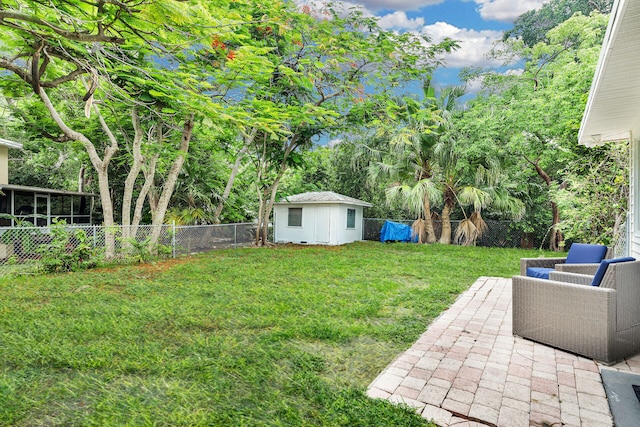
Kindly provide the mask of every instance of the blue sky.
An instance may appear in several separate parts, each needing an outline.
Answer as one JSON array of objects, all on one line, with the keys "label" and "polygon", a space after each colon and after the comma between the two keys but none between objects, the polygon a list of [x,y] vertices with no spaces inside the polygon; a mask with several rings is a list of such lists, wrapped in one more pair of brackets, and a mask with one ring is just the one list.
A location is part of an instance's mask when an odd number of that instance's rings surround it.
[{"label": "blue sky", "polygon": [[[500,39],[504,30],[510,29],[515,19],[526,11],[539,8],[547,0],[351,0],[343,2],[347,7],[356,6],[361,7],[366,14],[379,17],[381,26],[387,29],[403,32],[408,31],[428,34],[435,43],[448,37],[459,41],[460,49],[445,58],[446,66],[435,73],[435,83],[441,85],[458,83],[457,77],[460,70],[465,67],[485,67],[498,66],[498,62],[493,62],[486,57],[494,42]],[[307,0],[297,0],[298,3],[307,3]],[[472,93],[479,88],[469,87]]]}]

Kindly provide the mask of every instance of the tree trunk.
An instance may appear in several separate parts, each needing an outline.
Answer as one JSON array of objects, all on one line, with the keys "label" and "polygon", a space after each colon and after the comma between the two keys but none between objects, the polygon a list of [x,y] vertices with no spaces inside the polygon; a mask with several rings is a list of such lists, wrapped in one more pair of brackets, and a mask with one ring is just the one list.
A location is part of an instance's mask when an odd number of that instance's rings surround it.
[{"label": "tree trunk", "polygon": [[286,170],[286,166],[284,168],[274,182],[271,187],[271,193],[269,199],[266,206],[265,215],[263,223],[262,236],[261,238],[263,247],[264,246],[268,245],[268,228],[269,222],[275,201],[278,186],[280,181]]},{"label": "tree trunk", "polygon": [[[134,237],[137,236],[137,232],[142,218],[142,214],[144,207],[145,200],[150,193],[150,191],[154,184],[156,167],[160,154],[158,151],[149,159],[147,164],[142,166],[142,170],[144,178],[144,184],[140,190],[135,204],[131,227],[131,231],[130,235]],[[162,125],[160,124],[155,127],[157,141],[161,143],[163,139],[163,134]],[[155,210],[155,204],[152,203],[153,199],[149,196],[149,203],[153,213]],[[153,132],[150,132],[147,137],[150,144],[151,142]]]},{"label": "tree trunk", "polygon": [[[559,251],[562,246],[563,236],[561,232],[557,230],[557,227],[560,222],[560,215],[558,206],[555,202],[551,201],[552,219],[549,248],[552,251]],[[535,169],[537,173],[544,181],[549,188],[553,180],[539,165],[540,158],[539,157],[534,161],[523,155],[526,161],[530,163]]]},{"label": "tree trunk", "polygon": [[194,126],[194,114],[192,113],[185,121],[180,146],[177,155],[172,165],[164,185],[163,190],[159,198],[156,212],[152,223],[153,227],[150,242],[151,245],[155,245],[158,241],[161,232],[165,214],[171,197],[175,188],[178,176],[181,170],[188,152],[190,142]]},{"label": "tree trunk", "polygon": [[426,243],[431,244],[437,241],[436,237],[431,216],[430,203],[428,196],[425,196],[423,200],[423,205],[425,225],[426,239]]},{"label": "tree trunk", "polygon": [[[143,174],[145,178],[145,181],[139,193],[136,201],[132,223],[132,234],[134,237],[137,233],[137,229],[142,219],[142,212],[144,207],[144,203],[153,185],[154,181],[156,167],[159,156],[157,152],[150,160],[146,168],[143,168]],[[150,199],[150,206],[151,204],[151,197]]]},{"label": "tree trunk", "polygon": [[257,181],[256,179],[257,186],[256,188],[259,200],[259,206],[255,239],[255,245],[260,247],[264,219],[265,203],[267,189],[263,184],[263,177],[268,169],[269,160],[267,159],[266,136],[264,136],[263,140],[261,153],[257,165]]},{"label": "tree trunk", "polygon": [[115,235],[112,229],[115,224],[112,200],[111,196],[108,175],[108,167],[113,155],[118,151],[118,146],[117,141],[109,129],[107,124],[99,113],[98,107],[94,104],[94,108],[97,113],[103,128],[109,137],[110,143],[105,149],[104,157],[101,159],[93,143],[83,134],[73,130],[66,125],[51,102],[43,88],[40,88],[39,95],[53,119],[65,135],[70,139],[82,143],[89,156],[91,162],[98,175],[98,181],[103,213],[105,232],[105,256],[107,260],[113,258],[115,251]]},{"label": "tree trunk", "polygon": [[134,130],[134,137],[131,151],[133,162],[124,184],[124,189],[122,205],[122,236],[125,241],[134,235],[131,234],[131,207],[133,198],[133,194],[136,181],[140,173],[144,160],[141,152],[141,148],[143,136],[143,132],[139,117],[135,107],[132,107],[131,117]]},{"label": "tree trunk", "polygon": [[550,244],[549,246],[551,251],[560,251],[562,245],[563,239],[563,235],[557,228],[557,226],[560,222],[560,218],[558,206],[555,202],[551,202],[551,206],[552,212],[553,222],[550,235]]},{"label": "tree trunk", "polygon": [[214,223],[220,223],[220,215],[229,196],[236,177],[238,173],[243,160],[250,146],[253,142],[257,133],[257,128],[253,128],[251,133],[245,140],[243,147],[238,153],[223,193],[222,197],[215,210],[214,215]]},{"label": "tree trunk", "polygon": [[450,244],[451,242],[452,227],[451,226],[450,216],[451,208],[445,203],[442,211],[441,220],[442,228],[440,240],[440,244]]},{"label": "tree trunk", "polygon": [[269,221],[275,200],[279,183],[287,169],[287,160],[292,151],[297,148],[301,137],[297,134],[293,134],[284,147],[283,155],[277,167],[279,168],[276,176],[272,183],[265,185],[262,181],[263,177],[267,176],[271,164],[268,159],[267,152],[267,140],[266,135],[263,141],[262,151],[259,162],[258,177],[258,183],[259,187],[260,207],[261,207],[258,221],[258,229],[256,233],[256,244],[264,246],[268,245],[268,227]]},{"label": "tree trunk", "polygon": [[81,193],[85,191],[85,168],[84,164],[82,164],[78,176],[78,192],[82,192]]}]

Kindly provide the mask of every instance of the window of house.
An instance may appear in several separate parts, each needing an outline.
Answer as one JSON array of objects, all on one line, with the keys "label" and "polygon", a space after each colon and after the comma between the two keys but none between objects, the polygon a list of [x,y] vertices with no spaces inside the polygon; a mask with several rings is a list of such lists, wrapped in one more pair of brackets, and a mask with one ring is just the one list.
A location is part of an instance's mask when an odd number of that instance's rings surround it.
[{"label": "window of house", "polygon": [[354,209],[347,209],[347,228],[349,229],[353,229],[355,228],[356,218],[356,210]]},{"label": "window of house", "polygon": [[298,227],[302,226],[302,208],[288,208],[288,226],[294,226]]},{"label": "window of house", "polygon": [[69,211],[65,212],[64,207],[64,202],[65,196],[61,195],[52,194],[50,197],[50,210],[52,217],[60,217],[66,214],[68,215]]},{"label": "window of house", "polygon": [[34,216],[35,211],[34,204],[34,193],[18,192],[16,191],[14,194],[14,215],[21,220],[28,221],[35,225]]}]

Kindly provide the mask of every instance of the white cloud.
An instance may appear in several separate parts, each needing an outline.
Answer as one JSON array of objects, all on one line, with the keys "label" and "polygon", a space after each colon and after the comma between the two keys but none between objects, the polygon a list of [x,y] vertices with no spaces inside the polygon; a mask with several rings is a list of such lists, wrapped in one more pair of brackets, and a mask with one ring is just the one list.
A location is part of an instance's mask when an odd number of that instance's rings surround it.
[{"label": "white cloud", "polygon": [[[337,1],[331,4],[339,16],[346,16],[350,10],[359,10],[366,17],[374,17],[375,15],[373,12],[365,8],[361,3],[356,0],[356,2],[342,1]],[[295,4],[297,5],[299,10],[303,10],[307,6],[310,8],[312,17],[313,15],[318,19],[327,19],[328,16],[326,10],[327,2],[315,0],[295,0]]]},{"label": "white cloud", "polygon": [[473,79],[466,82],[466,93],[474,95],[481,91],[483,88],[483,77],[480,77]]},{"label": "white cloud", "polygon": [[384,29],[392,29],[413,30],[417,30],[423,27],[425,22],[424,18],[419,17],[412,19],[407,16],[405,12],[401,11],[395,11],[395,12],[382,16],[379,20],[379,25]]},{"label": "white cloud", "polygon": [[343,140],[339,138],[330,140],[329,141],[327,145],[331,148],[334,148],[343,142]]},{"label": "white cloud", "polygon": [[446,0],[395,0],[391,1],[387,0],[356,0],[357,3],[362,5],[371,10],[389,9],[409,11],[408,10],[416,11],[424,7],[441,3]]},{"label": "white cloud", "polygon": [[459,28],[444,22],[437,22],[434,24],[423,27],[422,32],[430,36],[433,42],[439,42],[443,40],[447,37],[458,41],[460,48],[452,53],[445,56],[446,67],[488,66],[493,66],[500,65],[499,61],[486,59],[486,55],[491,49],[494,43],[502,38],[502,32],[493,30],[479,30]]},{"label": "white cloud", "polygon": [[504,74],[510,76],[518,76],[523,74],[524,73],[524,69],[520,68],[515,68],[517,69],[511,69],[507,70]]},{"label": "white cloud", "polygon": [[509,22],[513,22],[518,17],[527,11],[540,8],[546,0],[520,0],[516,1],[512,0],[474,0],[478,6],[478,10],[481,16],[485,20],[495,20]]},{"label": "white cloud", "polygon": [[[334,3],[341,3],[346,10],[352,7],[358,7],[364,11],[369,15],[373,15],[373,12],[384,9],[399,11],[417,11],[427,6],[439,4],[447,0],[395,0],[391,2],[388,0],[354,0],[350,1],[337,1]],[[305,4],[321,6],[324,2],[316,0],[295,0],[295,3],[300,6]]]}]

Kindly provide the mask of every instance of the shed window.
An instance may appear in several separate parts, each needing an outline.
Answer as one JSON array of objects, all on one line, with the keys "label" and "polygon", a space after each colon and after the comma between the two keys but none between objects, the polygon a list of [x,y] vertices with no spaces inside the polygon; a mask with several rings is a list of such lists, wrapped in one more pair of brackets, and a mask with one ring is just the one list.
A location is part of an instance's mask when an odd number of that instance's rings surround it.
[{"label": "shed window", "polygon": [[353,229],[355,228],[356,218],[356,210],[354,209],[347,209],[347,228],[349,229]]},{"label": "shed window", "polygon": [[298,227],[302,226],[302,208],[288,208],[288,226],[294,226]]}]

